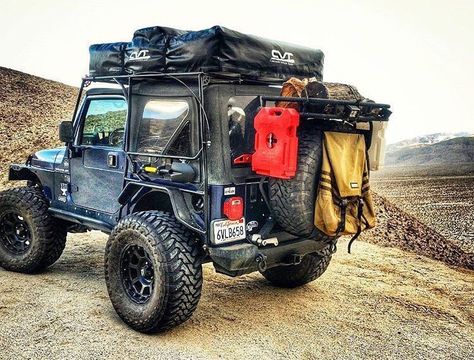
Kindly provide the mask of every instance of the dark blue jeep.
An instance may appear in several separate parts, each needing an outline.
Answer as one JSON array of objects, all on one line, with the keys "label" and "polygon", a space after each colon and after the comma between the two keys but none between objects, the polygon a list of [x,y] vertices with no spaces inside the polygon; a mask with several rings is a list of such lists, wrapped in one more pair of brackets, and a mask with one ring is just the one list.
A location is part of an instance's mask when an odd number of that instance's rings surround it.
[{"label": "dark blue jeep", "polygon": [[[153,57],[146,49],[129,56],[132,72],[89,76],[83,79],[73,119],[61,123],[59,134],[64,147],[39,151],[29,157],[24,165],[10,165],[9,180],[26,180],[28,186],[0,192],[0,265],[8,270],[29,273],[37,272],[53,264],[60,256],[65,246],[67,233],[100,230],[110,235],[105,254],[105,277],[112,304],[122,319],[133,328],[145,332],[161,331],[177,325],[188,319],[197,307],[202,287],[202,264],[211,261],[217,271],[232,276],[259,271],[276,286],[295,287],[308,283],[321,275],[329,264],[338,236],[327,236],[314,228],[314,208],[322,156],[322,132],[326,129],[363,133],[370,140],[373,128],[359,129],[353,125],[359,117],[363,122],[387,119],[386,105],[345,100],[280,97],[282,80],[223,72],[185,71],[139,71],[136,67]],[[293,101],[300,106],[302,123],[298,129],[299,150],[295,177],[286,180],[268,177],[252,170],[252,155],[255,151],[255,117],[262,107],[274,105],[276,101]],[[270,49],[272,67],[285,79],[298,61],[298,54]],[[269,149],[282,141],[271,134],[264,142]],[[111,57],[110,47],[96,46],[93,51],[107,51]],[[115,49],[127,52],[121,42]]]}]

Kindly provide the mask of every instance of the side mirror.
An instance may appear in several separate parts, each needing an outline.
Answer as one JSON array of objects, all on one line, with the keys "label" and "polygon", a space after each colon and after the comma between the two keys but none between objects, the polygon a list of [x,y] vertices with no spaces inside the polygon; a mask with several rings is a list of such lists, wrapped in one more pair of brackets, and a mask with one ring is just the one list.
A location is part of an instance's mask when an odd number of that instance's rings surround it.
[{"label": "side mirror", "polygon": [[62,121],[59,126],[59,138],[61,142],[68,143],[72,143],[74,139],[73,130],[73,126],[71,121]]},{"label": "side mirror", "polygon": [[171,168],[169,172],[170,179],[177,182],[186,183],[192,182],[195,178],[196,174],[194,168],[190,165],[186,163],[176,162],[176,161],[172,163]]}]

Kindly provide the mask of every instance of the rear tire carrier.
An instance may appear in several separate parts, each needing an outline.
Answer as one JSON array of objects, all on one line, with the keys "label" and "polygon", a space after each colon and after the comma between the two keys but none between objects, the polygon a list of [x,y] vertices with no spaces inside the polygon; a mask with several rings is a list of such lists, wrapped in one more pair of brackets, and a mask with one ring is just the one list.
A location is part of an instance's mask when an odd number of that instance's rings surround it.
[{"label": "rear tire carrier", "polygon": [[310,126],[301,126],[299,133],[298,170],[295,177],[288,180],[272,178],[269,179],[270,196],[270,204],[276,222],[286,231],[297,236],[306,237],[310,236],[315,228],[314,225],[314,216],[315,202],[322,160],[322,131]]}]

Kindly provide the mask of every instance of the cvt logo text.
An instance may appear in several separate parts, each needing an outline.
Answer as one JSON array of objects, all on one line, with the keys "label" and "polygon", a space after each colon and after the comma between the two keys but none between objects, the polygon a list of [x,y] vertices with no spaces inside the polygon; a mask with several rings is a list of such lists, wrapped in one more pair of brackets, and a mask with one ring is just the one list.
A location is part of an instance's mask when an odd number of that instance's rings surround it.
[{"label": "cvt logo text", "polygon": [[272,54],[270,61],[276,63],[291,65],[294,65],[295,61],[293,58],[294,54],[289,52],[285,52],[282,54],[279,50],[273,49],[271,54]]},{"label": "cvt logo text", "polygon": [[146,60],[150,59],[149,50],[136,50],[138,51],[133,51],[130,55],[130,59],[133,60]]}]

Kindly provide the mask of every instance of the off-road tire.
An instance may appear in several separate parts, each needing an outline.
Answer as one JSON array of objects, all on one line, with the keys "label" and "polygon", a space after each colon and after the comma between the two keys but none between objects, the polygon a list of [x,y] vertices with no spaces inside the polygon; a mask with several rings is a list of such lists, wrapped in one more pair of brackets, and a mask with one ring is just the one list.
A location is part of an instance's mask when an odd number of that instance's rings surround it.
[{"label": "off-road tire", "polygon": [[[27,225],[31,238],[31,244],[26,252],[20,255],[13,253],[4,246],[3,239],[0,239],[0,266],[7,270],[12,271],[26,273],[35,273],[40,271],[55,263],[61,255],[65,247],[67,232],[65,227],[48,213],[49,203],[40,189],[36,187],[21,187],[0,192],[0,220],[4,213],[13,211],[22,217]],[[0,237],[5,235],[0,227]]]},{"label": "off-road tire", "polygon": [[299,147],[297,169],[296,177],[288,180],[272,178],[269,179],[270,199],[270,203],[274,218],[279,225],[286,231],[298,236],[309,236],[314,231],[314,216],[315,202],[322,160],[322,131],[309,127],[299,129]]},{"label": "off-road tire", "polygon": [[[105,254],[105,275],[108,292],[114,308],[122,320],[132,328],[140,332],[151,333],[163,331],[174,327],[188,320],[196,309],[201,295],[202,283],[202,255],[195,235],[170,214],[158,211],[146,211],[133,214],[122,219],[112,232],[107,243]],[[121,256],[126,247],[135,244],[144,248],[148,254],[154,268],[154,284],[149,299],[144,303],[139,304],[133,300],[126,291],[122,281]]]},{"label": "off-road tire", "polygon": [[301,286],[317,279],[325,272],[329,265],[332,255],[332,245],[327,245],[329,246],[317,253],[308,254],[304,256],[300,264],[296,265],[280,266],[274,267],[262,272],[262,275],[275,286],[286,288],[293,288]]}]

